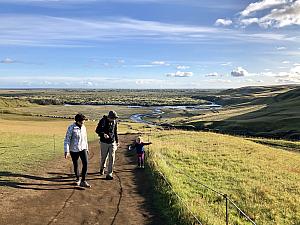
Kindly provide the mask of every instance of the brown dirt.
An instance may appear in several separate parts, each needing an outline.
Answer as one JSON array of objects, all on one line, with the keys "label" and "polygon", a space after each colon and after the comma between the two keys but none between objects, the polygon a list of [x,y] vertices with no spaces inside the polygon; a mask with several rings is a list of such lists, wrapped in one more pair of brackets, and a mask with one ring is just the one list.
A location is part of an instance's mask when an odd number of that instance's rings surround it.
[{"label": "brown dirt", "polygon": [[[156,225],[165,223],[152,206],[151,192],[151,186],[144,170],[140,170],[136,169],[136,158],[127,152],[127,145],[132,142],[135,136],[131,135],[120,135],[121,146],[117,150],[115,167],[114,180],[110,181],[104,180],[105,176],[99,176],[99,142],[90,143],[90,156],[87,181],[92,185],[92,188],[81,188],[74,185],[74,180],[71,160],[60,159],[32,174],[15,174],[7,172],[1,172],[2,179],[8,178],[5,184],[1,186],[8,186],[0,189],[1,209],[0,224],[7,225],[72,225],[80,224],[107,225],[124,225],[128,224],[135,225],[151,224]],[[13,178],[17,181],[9,181]]]}]

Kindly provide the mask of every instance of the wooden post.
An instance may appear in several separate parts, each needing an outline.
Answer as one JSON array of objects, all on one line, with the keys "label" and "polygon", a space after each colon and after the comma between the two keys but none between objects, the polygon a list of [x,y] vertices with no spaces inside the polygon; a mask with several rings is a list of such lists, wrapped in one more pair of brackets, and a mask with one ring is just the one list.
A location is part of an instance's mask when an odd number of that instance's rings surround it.
[{"label": "wooden post", "polygon": [[55,140],[55,133],[53,136],[54,151],[55,153],[55,150],[56,146],[54,145],[56,145]]},{"label": "wooden post", "polygon": [[228,201],[227,194],[224,195],[224,196],[226,203],[226,225],[229,225],[229,221],[228,208]]}]

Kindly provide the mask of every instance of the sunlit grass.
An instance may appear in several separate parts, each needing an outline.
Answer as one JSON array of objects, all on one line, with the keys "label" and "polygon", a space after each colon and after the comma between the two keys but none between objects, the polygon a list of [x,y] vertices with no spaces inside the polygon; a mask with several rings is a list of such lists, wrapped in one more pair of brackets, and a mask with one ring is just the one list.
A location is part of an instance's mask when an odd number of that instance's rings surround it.
[{"label": "sunlit grass", "polygon": [[[300,156],[298,153],[285,151],[258,144],[241,138],[218,134],[177,131],[165,131],[156,133],[151,136],[151,140],[153,143],[150,148],[150,163],[166,175],[167,179],[171,182],[173,188],[189,206],[190,209],[202,220],[204,224],[224,224],[225,220],[225,203],[223,198],[202,187],[190,179],[190,176],[221,192],[228,194],[231,199],[252,218],[259,224],[299,224],[300,218]],[[230,224],[249,224],[239,217],[235,210],[230,208]]]},{"label": "sunlit grass", "polygon": [[[12,115],[11,115],[0,118],[0,156],[1,158],[0,171],[4,171],[17,172],[31,170],[34,168],[38,168],[43,163],[58,157],[63,157],[63,142],[67,128],[74,120],[65,120],[51,119],[43,120],[40,118]],[[92,121],[87,121],[86,124],[88,135],[88,140],[91,141],[97,139],[97,136],[94,131],[97,123]]]}]

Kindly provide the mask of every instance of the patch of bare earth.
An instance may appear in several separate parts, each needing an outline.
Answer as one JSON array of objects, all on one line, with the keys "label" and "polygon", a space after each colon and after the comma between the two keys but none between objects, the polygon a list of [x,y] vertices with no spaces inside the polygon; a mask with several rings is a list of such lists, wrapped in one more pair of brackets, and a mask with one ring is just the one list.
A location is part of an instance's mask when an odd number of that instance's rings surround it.
[{"label": "patch of bare earth", "polygon": [[[131,135],[121,135],[120,138],[121,145],[117,151],[115,167],[114,180],[109,181],[105,180],[105,176],[99,176],[99,142],[90,143],[90,155],[87,181],[92,185],[92,188],[83,188],[75,186],[71,160],[60,159],[55,161],[31,174],[15,174],[7,172],[0,172],[2,177],[0,193],[1,203],[1,209],[0,224],[7,225],[53,225],[57,224],[68,225],[84,224],[103,225],[122,225],[165,224],[163,220],[157,212],[153,209],[151,196],[152,196],[151,186],[144,170],[136,170],[136,160],[134,156],[130,156],[127,151],[127,145],[131,143],[135,136]],[[10,181],[15,178],[16,181]]]}]

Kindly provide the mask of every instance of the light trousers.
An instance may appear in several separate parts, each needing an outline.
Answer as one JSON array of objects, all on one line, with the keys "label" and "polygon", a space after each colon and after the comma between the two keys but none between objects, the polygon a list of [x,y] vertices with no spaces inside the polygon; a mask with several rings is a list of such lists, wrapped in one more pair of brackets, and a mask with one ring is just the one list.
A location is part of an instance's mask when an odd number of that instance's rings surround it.
[{"label": "light trousers", "polygon": [[112,176],[113,172],[113,168],[115,160],[115,153],[117,149],[117,145],[116,142],[112,143],[113,144],[109,144],[102,142],[100,142],[100,152],[101,156],[100,161],[100,169],[104,169],[106,165],[107,156],[108,158],[108,175],[111,176]]}]

